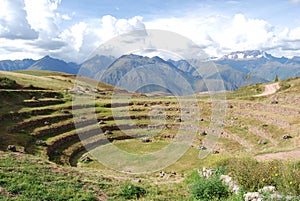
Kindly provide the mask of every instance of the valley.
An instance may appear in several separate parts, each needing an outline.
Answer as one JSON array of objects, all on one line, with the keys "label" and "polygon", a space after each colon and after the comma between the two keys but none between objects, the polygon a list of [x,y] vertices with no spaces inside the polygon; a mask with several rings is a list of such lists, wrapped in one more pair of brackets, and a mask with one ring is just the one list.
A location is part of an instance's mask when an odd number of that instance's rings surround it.
[{"label": "valley", "polygon": [[[235,178],[244,191],[239,194],[229,193],[224,200],[243,200],[243,192],[256,191],[264,186],[274,185],[280,194],[292,196],[291,200],[297,200],[300,193],[300,136],[299,132],[300,128],[300,78],[292,78],[275,83],[246,85],[234,91],[227,92],[190,94],[181,97],[173,96],[146,95],[141,93],[131,93],[119,88],[84,77],[51,71],[25,70],[24,71],[8,72],[0,71],[1,84],[0,95],[1,99],[0,118],[0,153],[1,157],[0,200],[29,200],[33,195],[36,199],[47,200],[63,200],[64,187],[68,189],[67,200],[195,200],[192,187],[199,179],[196,173],[204,168],[222,169]],[[158,164],[151,162],[151,157],[160,158],[160,151],[173,159],[161,158]],[[32,184],[34,188],[30,190],[28,182],[33,179],[33,175],[37,175],[38,181]],[[116,149],[130,154],[119,158]],[[131,164],[133,158],[137,160],[135,164]],[[273,166],[278,169],[273,171]],[[175,152],[178,148],[180,153]],[[279,177],[273,175],[278,173]]]}]

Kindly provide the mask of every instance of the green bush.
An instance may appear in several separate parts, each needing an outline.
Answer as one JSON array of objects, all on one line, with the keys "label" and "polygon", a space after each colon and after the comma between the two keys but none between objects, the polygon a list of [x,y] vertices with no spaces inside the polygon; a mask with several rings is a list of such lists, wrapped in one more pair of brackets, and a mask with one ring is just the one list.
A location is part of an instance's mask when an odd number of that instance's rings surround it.
[{"label": "green bush", "polygon": [[16,81],[5,77],[0,77],[0,88],[5,89],[15,89],[20,88],[20,86],[19,83],[18,85]]},{"label": "green bush", "polygon": [[215,175],[208,179],[200,177],[199,178],[192,186],[191,189],[191,195],[194,200],[208,201],[215,200],[224,200],[230,196],[229,188],[220,180],[219,175]]},{"label": "green bush", "polygon": [[126,184],[121,187],[121,196],[125,198],[126,199],[139,199],[139,198],[144,196],[146,194],[146,190],[144,188],[130,184]]},{"label": "green bush", "polygon": [[300,195],[300,163],[279,161],[276,160],[264,162],[259,162],[253,159],[249,158],[232,158],[223,161],[218,164],[219,165],[226,168],[228,174],[232,176],[245,191],[256,191],[261,188],[265,186],[275,186],[280,193],[288,194],[293,195]]}]

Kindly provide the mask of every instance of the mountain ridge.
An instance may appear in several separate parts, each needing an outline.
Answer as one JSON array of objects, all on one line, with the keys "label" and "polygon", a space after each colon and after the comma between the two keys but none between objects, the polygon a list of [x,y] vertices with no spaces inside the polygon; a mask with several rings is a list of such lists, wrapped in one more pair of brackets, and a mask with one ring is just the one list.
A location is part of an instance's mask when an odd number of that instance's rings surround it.
[{"label": "mountain ridge", "polygon": [[[205,86],[205,81],[209,82],[217,78],[222,80],[225,90],[233,90],[244,85],[272,81],[277,74],[280,80],[295,77],[300,75],[300,57],[286,58],[288,57],[276,57],[262,50],[247,50],[245,51],[236,51],[219,58],[211,60],[217,68],[217,72],[212,72],[211,68],[198,67],[196,68],[185,60],[165,60],[157,56],[153,57],[148,57],[140,55],[123,55],[118,58],[112,56],[96,55],[79,64],[58,59],[53,58],[48,55],[38,60],[29,59],[17,60],[6,60],[0,61],[0,70],[10,71],[21,70],[47,70],[63,72],[71,74],[76,74],[96,79],[107,83],[116,85],[125,74],[140,66],[149,65],[163,66],[167,69],[172,70],[168,78],[161,79],[161,82],[167,83],[162,80],[168,80],[172,84],[176,72],[189,82],[194,90],[198,92],[208,90]],[[147,73],[142,70],[139,76],[137,72],[129,80],[136,83],[142,83]],[[151,72],[153,78],[157,75],[162,75],[163,70],[152,68]]]}]

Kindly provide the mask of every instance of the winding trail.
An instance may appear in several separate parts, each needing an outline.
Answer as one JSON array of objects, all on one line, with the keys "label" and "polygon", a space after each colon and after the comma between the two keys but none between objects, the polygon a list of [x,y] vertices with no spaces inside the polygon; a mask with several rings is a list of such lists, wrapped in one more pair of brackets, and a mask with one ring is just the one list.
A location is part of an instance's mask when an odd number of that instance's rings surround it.
[{"label": "winding trail", "polygon": [[292,159],[296,160],[300,159],[300,148],[296,148],[296,149],[289,151],[273,153],[263,154],[255,156],[256,159],[260,161],[271,160],[275,159],[280,160],[287,160]]},{"label": "winding trail", "polygon": [[274,83],[266,85],[265,84],[265,89],[263,93],[256,95],[254,96],[257,97],[258,97],[270,95],[276,93],[277,90],[280,89],[280,86],[278,82]]}]

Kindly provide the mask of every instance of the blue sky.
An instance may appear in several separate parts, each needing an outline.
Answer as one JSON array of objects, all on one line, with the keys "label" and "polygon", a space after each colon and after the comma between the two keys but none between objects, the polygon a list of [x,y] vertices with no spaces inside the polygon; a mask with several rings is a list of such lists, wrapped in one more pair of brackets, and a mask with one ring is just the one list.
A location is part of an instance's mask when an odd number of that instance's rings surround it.
[{"label": "blue sky", "polygon": [[83,1],[75,0],[0,0],[0,59],[13,59],[32,58],[37,59],[43,56],[48,55],[69,61],[81,62],[99,45],[116,36],[137,29],[161,29],[175,32],[189,38],[204,49],[210,56],[220,56],[234,51],[254,49],[265,50],[277,56],[300,56],[300,0],[280,0],[272,1],[268,0],[262,1],[255,0],[251,1],[230,0],[226,1],[214,0],[187,0],[183,1],[171,0],[166,1],[152,0],[87,0]]}]

